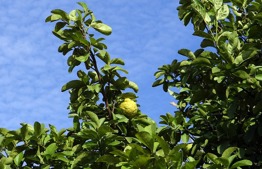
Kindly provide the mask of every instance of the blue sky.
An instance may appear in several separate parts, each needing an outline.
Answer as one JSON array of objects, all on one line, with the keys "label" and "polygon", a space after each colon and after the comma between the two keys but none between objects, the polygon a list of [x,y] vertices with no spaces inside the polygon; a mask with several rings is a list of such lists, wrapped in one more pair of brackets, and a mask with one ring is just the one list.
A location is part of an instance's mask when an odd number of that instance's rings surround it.
[{"label": "blue sky", "polygon": [[[76,78],[75,73],[67,73],[66,57],[57,52],[57,48],[62,42],[55,37],[51,32],[55,24],[45,23],[45,18],[49,15],[51,10],[59,8],[68,12],[78,7],[76,1],[52,0],[16,0],[8,1],[0,0],[0,73],[1,77],[0,84],[0,127],[15,129],[19,127],[21,122],[33,124],[36,121],[47,124],[54,124],[58,129],[70,127],[72,119],[67,118],[68,112],[67,108],[69,101],[69,94],[66,92],[62,93],[61,88],[65,83]],[[174,59],[183,59],[176,52],[182,48],[187,48],[194,51],[199,45],[199,40],[192,36],[193,30],[189,27],[184,27],[183,23],[178,19],[177,12],[178,0],[100,0],[85,1],[96,16],[96,18],[101,20],[112,27],[113,31],[112,35],[105,37],[109,52],[112,57],[120,57],[126,62],[125,69],[129,70],[128,78],[139,85],[138,102],[141,106],[141,110],[146,114],[158,122],[160,115],[168,112],[173,113],[175,108],[169,103],[175,100],[166,93],[163,92],[161,87],[155,88],[151,87],[154,80],[154,74],[161,65],[169,63]]]}]

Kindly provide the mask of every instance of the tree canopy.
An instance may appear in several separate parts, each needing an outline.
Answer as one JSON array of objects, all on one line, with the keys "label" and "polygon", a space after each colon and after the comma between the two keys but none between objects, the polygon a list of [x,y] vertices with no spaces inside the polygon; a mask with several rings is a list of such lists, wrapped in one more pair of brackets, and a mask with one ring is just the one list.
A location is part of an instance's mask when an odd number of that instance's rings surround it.
[{"label": "tree canopy", "polygon": [[[26,168],[86,168],[109,168],[134,169],[143,168],[162,169],[226,168],[230,169],[239,168],[262,168],[262,150],[261,146],[262,134],[262,65],[262,5],[262,0],[180,0],[180,5],[177,9],[179,18],[185,25],[192,24],[194,29],[193,35],[203,39],[198,50],[192,51],[188,49],[182,49],[177,52],[185,57],[183,61],[174,60],[169,64],[163,65],[156,71],[153,86],[160,86],[177,100],[176,109],[172,114],[161,115],[161,125],[157,125],[153,120],[139,110],[139,105],[136,100],[137,96],[138,86],[126,77],[127,70],[123,69],[124,61],[120,58],[115,58],[110,56],[103,38],[96,38],[98,33],[107,36],[111,34],[112,30],[110,26],[96,19],[95,15],[84,2],[79,2],[79,8],[69,12],[59,9],[52,10],[51,15],[46,18],[46,22],[55,23],[53,34],[63,42],[58,48],[58,52],[67,56],[68,72],[72,72],[77,67],[77,79],[68,82],[62,88],[62,92],[70,92],[69,115],[72,120],[72,127],[58,131],[52,124],[48,128],[36,121],[34,125],[22,124],[21,128],[12,131],[0,127],[0,169]],[[89,33],[92,28],[96,33]],[[103,64],[99,67],[98,62]]]}]

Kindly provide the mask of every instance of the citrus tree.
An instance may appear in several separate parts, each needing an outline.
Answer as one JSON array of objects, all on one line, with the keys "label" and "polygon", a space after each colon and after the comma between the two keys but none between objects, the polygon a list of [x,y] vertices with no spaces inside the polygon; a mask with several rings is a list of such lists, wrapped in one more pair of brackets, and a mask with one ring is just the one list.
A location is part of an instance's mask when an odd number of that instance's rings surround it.
[{"label": "citrus tree", "polygon": [[[165,92],[169,91],[178,101],[174,117],[171,115],[161,116],[164,120],[164,124],[170,124],[174,119],[177,123],[174,124],[178,133],[178,140],[182,139],[193,142],[193,147],[190,152],[192,156],[198,156],[198,151],[209,152],[202,160],[206,159],[215,163],[214,168],[218,168],[224,166],[228,166],[232,162],[232,158],[222,158],[215,160],[219,154],[220,156],[229,147],[238,147],[230,149],[233,151],[239,150],[238,158],[246,158],[253,162],[252,168],[261,168],[262,154],[261,144],[262,134],[262,92],[261,94],[262,69],[261,65],[262,59],[262,36],[261,32],[262,28],[262,0],[196,0],[190,1],[184,0],[180,0],[179,13],[179,18],[187,25],[191,22],[194,28],[194,35],[203,39],[200,45],[201,48],[195,51],[191,51],[187,49],[182,49],[177,52],[187,58],[181,61],[175,60],[170,64],[162,66],[155,74],[157,80],[153,86],[162,85]],[[173,90],[174,88],[179,89],[179,91]],[[205,166],[209,167],[209,163]]]},{"label": "citrus tree", "polygon": [[127,70],[123,69],[124,61],[120,58],[115,58],[110,56],[103,38],[97,38],[98,34],[106,36],[110,35],[112,31],[111,27],[96,19],[94,14],[85,3],[79,2],[80,9],[75,9],[68,13],[60,9],[52,10],[45,22],[55,22],[53,34],[62,41],[57,51],[67,56],[68,72],[76,72],[77,79],[68,82],[62,87],[62,91],[70,91],[69,116],[73,122],[72,127],[59,131],[51,124],[48,128],[36,121],[33,125],[23,123],[20,129],[12,131],[0,127],[0,169],[19,168],[86,168],[107,168],[136,169],[140,168],[163,169],[167,168],[172,169],[183,168],[187,169],[202,168],[238,168],[243,167],[260,168],[262,159],[260,142],[262,133],[261,116],[261,82],[262,78],[261,55],[261,43],[262,35],[260,34],[262,13],[261,0],[252,1],[238,0],[225,1],[219,0],[194,1],[180,0],[179,17],[187,25],[190,21],[194,27],[194,35],[202,37],[201,49],[193,52],[187,49],[179,49],[179,54],[186,56],[186,60],[180,61],[174,60],[171,64],[163,65],[155,74],[156,80],[153,86],[158,86],[162,85],[165,92],[168,92],[177,99],[177,109],[174,114],[161,115],[161,127],[139,110],[139,104],[136,102],[138,87],[134,82],[126,78]]}]

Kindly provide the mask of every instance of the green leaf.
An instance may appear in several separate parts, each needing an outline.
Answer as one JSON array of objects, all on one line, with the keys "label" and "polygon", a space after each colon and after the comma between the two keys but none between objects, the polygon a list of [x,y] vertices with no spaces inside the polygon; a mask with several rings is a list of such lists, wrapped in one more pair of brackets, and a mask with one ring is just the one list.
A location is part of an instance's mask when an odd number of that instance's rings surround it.
[{"label": "green leaf", "polygon": [[127,74],[128,74],[128,71],[119,66],[116,66],[112,69],[114,70],[118,70],[123,72]]},{"label": "green leaf", "polygon": [[226,19],[229,14],[230,10],[229,12],[229,8],[227,4],[225,4],[220,8],[219,9],[217,12],[216,19],[218,20],[222,20]]},{"label": "green leaf", "polygon": [[152,85],[152,87],[155,87],[163,84],[164,83],[164,79],[159,79],[155,81]]},{"label": "green leaf", "polygon": [[52,31],[53,34],[60,39],[66,41],[67,39],[67,38],[64,33],[64,30],[60,29],[59,31]]},{"label": "green leaf", "polygon": [[259,53],[258,49],[257,49],[253,47],[248,47],[248,49],[245,49],[242,51],[240,53],[236,58],[234,62],[236,64],[240,64],[246,61],[247,60],[252,58],[257,55],[258,51]]},{"label": "green leaf", "polygon": [[45,21],[46,22],[51,22],[56,21],[62,18],[61,16],[56,14],[51,14],[53,15],[48,16]]},{"label": "green leaf", "polygon": [[76,115],[74,118],[73,116],[73,127],[74,131],[79,131],[80,129],[80,124],[79,119]]},{"label": "green leaf", "polygon": [[209,59],[201,57],[196,58],[195,60],[193,60],[191,64],[197,64],[206,65],[210,66],[211,64],[209,60]]},{"label": "green leaf", "polygon": [[75,56],[75,59],[81,62],[83,62],[87,61],[88,57],[89,59],[89,54],[81,56]]},{"label": "green leaf", "polygon": [[98,128],[99,126],[98,125],[100,124],[99,121],[99,120],[98,116],[94,113],[90,111],[88,111],[87,114],[91,119],[91,120],[97,124]]},{"label": "green leaf", "polygon": [[82,81],[78,80],[73,80],[69,82],[64,85],[61,90],[63,92],[72,88],[78,89],[79,88],[84,86],[85,85]]},{"label": "green leaf", "polygon": [[222,157],[218,157],[220,158],[216,158],[216,163],[218,164],[222,164],[222,166],[227,167],[229,167],[230,163],[229,165],[229,159]]},{"label": "green leaf", "polygon": [[173,162],[172,167],[175,169],[180,169],[182,165],[183,161],[183,156],[182,152],[176,151],[174,149],[169,153],[171,154],[172,164]]},{"label": "green leaf", "polygon": [[222,157],[229,158],[232,154],[234,152],[239,148],[236,147],[230,147],[228,148],[223,152]]},{"label": "green leaf", "polygon": [[140,157],[139,155],[137,159],[136,157],[136,160],[134,162],[135,167],[133,168],[142,168],[143,166],[147,166],[149,162],[152,158],[147,156],[144,156],[140,155]]},{"label": "green leaf", "polygon": [[55,26],[55,27],[54,31],[57,32],[64,27],[67,23],[65,22],[57,22]]},{"label": "green leaf", "polygon": [[206,10],[204,6],[203,7],[203,3],[198,0],[193,0],[192,2],[192,6],[195,11],[198,12],[198,13],[202,18],[205,22],[209,23],[211,20],[211,19]]},{"label": "green leaf", "polygon": [[86,3],[82,2],[77,2],[84,10],[87,14],[88,11],[88,7]]},{"label": "green leaf", "polygon": [[252,166],[252,162],[249,160],[240,160],[242,161],[238,161],[233,164],[230,168],[231,169],[232,169],[244,166]]},{"label": "green leaf", "polygon": [[218,158],[215,154],[209,153],[208,154],[207,152],[206,157],[212,161],[212,162],[216,164],[216,159]]},{"label": "green leaf", "polygon": [[0,128],[0,134],[5,135],[7,134],[9,130],[8,130],[5,128]]},{"label": "green leaf", "polygon": [[137,97],[134,93],[130,92],[126,92],[128,93],[124,93],[120,95],[122,99],[123,98],[124,99],[125,98],[136,99]]},{"label": "green leaf", "polygon": [[86,160],[86,158],[87,160],[90,155],[88,154],[89,153],[84,151],[82,152],[73,160],[71,168],[74,169],[74,168],[78,168],[78,167],[81,162]]},{"label": "green leaf", "polygon": [[131,81],[129,81],[129,87],[131,88],[136,92],[138,92],[139,89],[137,84]]},{"label": "green leaf", "polygon": [[23,125],[21,129],[21,135],[24,140],[27,140],[29,136],[29,128],[28,124],[21,124]]},{"label": "green leaf", "polygon": [[56,151],[58,147],[57,147],[56,143],[52,143],[45,149],[44,154],[47,155],[54,155],[54,154]]},{"label": "green leaf", "polygon": [[193,52],[187,49],[181,49],[177,52],[180,54],[188,57],[189,59],[194,60],[196,58]]},{"label": "green leaf", "polygon": [[158,136],[156,137],[160,145],[163,150],[165,155],[168,155],[169,151],[170,151],[169,144],[161,137]]},{"label": "green leaf", "polygon": [[109,26],[103,23],[97,22],[92,22],[91,24],[91,28],[92,27],[99,32],[105,35],[110,35],[112,32],[112,28]]},{"label": "green leaf", "polygon": [[198,30],[194,32],[193,35],[201,37],[212,41],[213,39],[212,35],[203,31],[200,31]]},{"label": "green leaf", "polygon": [[211,1],[214,5],[215,10],[217,10],[221,8],[223,4],[223,0],[211,0]]},{"label": "green leaf", "polygon": [[116,59],[112,59],[110,62],[110,64],[114,64],[125,65],[125,64],[123,60],[119,58],[114,58]]},{"label": "green leaf", "polygon": [[34,125],[34,133],[36,136],[40,136],[42,132],[42,126],[39,122],[35,122]]},{"label": "green leaf", "polygon": [[78,20],[77,11],[78,10],[72,10],[69,14],[69,19],[72,21],[77,21]]},{"label": "green leaf", "polygon": [[17,155],[16,156],[14,159],[14,163],[17,164],[15,165],[19,167],[22,161],[24,156],[23,152],[21,152]]},{"label": "green leaf", "polygon": [[[64,153],[56,153],[56,159],[60,161],[62,161],[66,163],[69,163],[70,162],[67,158]],[[49,168],[48,167],[48,169],[49,169]]]},{"label": "green leaf", "polygon": [[184,132],[181,136],[182,141],[185,143],[187,143],[189,140],[189,135],[185,133]]},{"label": "green leaf", "polygon": [[50,15],[50,16],[46,18],[45,22],[51,22],[61,19],[65,21],[68,21],[69,20],[68,15],[66,12],[60,9],[56,9],[51,11],[52,15]]},{"label": "green leaf", "polygon": [[100,157],[95,161],[98,162],[104,162],[108,164],[116,164],[120,161],[118,157],[115,157],[111,155],[104,155]]},{"label": "green leaf", "polygon": [[214,42],[213,41],[208,39],[204,39],[201,43],[201,45],[199,45],[203,48],[210,47],[215,47],[214,44]]},{"label": "green leaf", "polygon": [[250,78],[249,74],[245,72],[247,71],[245,71],[241,70],[238,70],[232,74],[238,77],[243,79],[247,79]]},{"label": "green leaf", "polygon": [[136,136],[139,140],[140,141],[152,151],[153,151],[154,146],[154,142],[151,135],[147,132],[143,131],[138,133],[137,132]]},{"label": "green leaf", "polygon": [[190,161],[185,163],[185,168],[183,169],[195,169],[198,163],[198,161]]},{"label": "green leaf", "polygon": [[91,84],[93,85],[89,85],[87,86],[89,90],[94,92],[99,93],[101,89],[101,85],[99,84]]},{"label": "green leaf", "polygon": [[262,74],[257,74],[255,77],[257,80],[262,81]]}]

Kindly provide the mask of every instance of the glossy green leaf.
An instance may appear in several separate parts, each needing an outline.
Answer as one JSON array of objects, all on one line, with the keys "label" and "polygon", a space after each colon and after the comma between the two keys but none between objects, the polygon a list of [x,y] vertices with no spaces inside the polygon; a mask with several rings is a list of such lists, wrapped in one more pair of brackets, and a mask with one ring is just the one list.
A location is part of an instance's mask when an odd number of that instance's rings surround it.
[{"label": "glossy green leaf", "polygon": [[97,162],[104,162],[108,164],[115,164],[119,162],[120,160],[118,158],[111,155],[104,155],[100,157],[97,159]]},{"label": "glossy green leaf", "polygon": [[188,143],[189,139],[189,135],[185,133],[181,135],[181,138],[184,143]]},{"label": "glossy green leaf", "polygon": [[39,122],[35,122],[34,125],[34,133],[36,136],[40,136],[40,135],[43,131],[42,130],[42,126]]},{"label": "glossy green leaf", "polygon": [[112,32],[112,28],[109,26],[103,23],[97,22],[93,22],[92,24],[91,22],[91,27],[92,27],[99,32],[105,35],[110,35]]},{"label": "glossy green leaf", "polygon": [[69,14],[69,19],[73,21],[77,21],[78,20],[77,11],[78,10],[72,10]]},{"label": "glossy green leaf", "polygon": [[58,147],[57,147],[56,143],[52,143],[47,147],[46,148],[44,152],[45,155],[54,155]]},{"label": "glossy green leaf", "polygon": [[223,0],[211,0],[211,1],[214,5],[215,10],[217,10],[221,8],[223,4]]},{"label": "glossy green leaf", "polygon": [[187,49],[181,49],[177,52],[180,54],[188,57],[189,59],[194,60],[195,58],[195,56],[193,52]]},{"label": "glossy green leaf", "polygon": [[114,64],[125,65],[124,61],[122,59],[118,58],[115,58],[111,60],[110,63],[110,64]]},{"label": "glossy green leaf", "polygon": [[160,145],[163,150],[165,155],[169,155],[168,154],[170,150],[169,144],[161,137],[157,136],[157,139]]},{"label": "glossy green leaf", "polygon": [[198,12],[201,17],[202,17],[205,22],[209,23],[211,20],[211,19],[202,3],[198,0],[193,0],[192,3],[193,1],[192,5],[193,9]]},{"label": "glossy green leaf", "polygon": [[78,80],[73,80],[69,82],[63,86],[61,91],[63,92],[70,89],[74,88],[78,88],[77,89],[85,85],[84,84],[82,81]]},{"label": "glossy green leaf", "polygon": [[87,61],[88,57],[89,59],[89,54],[85,55],[79,56],[75,56],[75,59],[79,61],[79,62],[83,62]]},{"label": "glossy green leaf", "polygon": [[229,168],[232,169],[244,166],[252,166],[252,162],[249,160],[241,160],[236,162]]},{"label": "glossy green leaf", "polygon": [[91,156],[87,153],[89,152],[83,152],[85,151],[82,152],[76,157],[72,163],[72,164],[71,168],[74,169],[78,168],[79,164],[84,161],[86,160],[84,159],[88,159],[88,156]]},{"label": "glossy green leaf", "polygon": [[53,15],[48,16],[45,21],[46,22],[52,22],[56,21],[60,19],[62,19],[62,17],[61,16],[56,14],[51,14]]},{"label": "glossy green leaf", "polygon": [[86,13],[88,11],[88,7],[86,3],[84,2],[77,2],[77,4],[79,4],[84,10]]},{"label": "glossy green leaf", "polygon": [[16,165],[17,166],[21,166],[21,163],[24,157],[24,155],[22,151],[21,153],[17,154],[15,158],[14,157],[14,162]]},{"label": "glossy green leaf", "polygon": [[201,57],[196,58],[195,60],[193,60],[191,64],[199,64],[206,65],[210,66],[211,64],[209,60],[209,59]]},{"label": "glossy green leaf", "polygon": [[10,131],[8,129],[4,128],[0,128],[0,133],[1,135],[5,135]]},{"label": "glossy green leaf", "polygon": [[47,17],[45,21],[47,22],[51,22],[61,19],[65,21],[68,21],[69,17],[68,19],[68,14],[64,11],[60,9],[56,9],[51,11],[52,15],[51,15],[48,17]]},{"label": "glossy green leaf", "polygon": [[54,31],[57,32],[61,29],[66,26],[67,23],[65,22],[57,22],[55,26],[55,27]]},{"label": "glossy green leaf", "polygon": [[229,14],[229,9],[227,4],[225,4],[220,8],[218,9],[216,17],[217,20],[223,20],[227,18]]},{"label": "glossy green leaf", "polygon": [[117,71],[118,71],[118,70],[123,72],[127,74],[128,74],[128,71],[119,66],[116,66],[112,69]]},{"label": "glossy green leaf", "polygon": [[214,163],[216,163],[216,159],[218,158],[215,154],[209,153],[208,154],[207,152],[206,157],[212,161]]},{"label": "glossy green leaf", "polygon": [[230,163],[229,165],[229,160],[228,159],[223,157],[220,157],[215,159],[217,164],[220,164],[225,167],[229,167]]},{"label": "glossy green leaf", "polygon": [[193,35],[201,37],[209,40],[213,41],[213,36],[203,31],[200,31],[198,30],[194,32]]},{"label": "glossy green leaf", "polygon": [[28,124],[22,124],[21,133],[21,137],[25,140],[27,140],[29,136],[29,129]]},{"label": "glossy green leaf", "polygon": [[262,74],[257,74],[255,77],[257,80],[262,81]]},{"label": "glossy green leaf", "polygon": [[214,42],[208,39],[204,39],[201,43],[201,45],[199,45],[203,48],[210,47],[215,47]]},{"label": "glossy green leaf", "polygon": [[97,125],[101,124],[99,122],[99,118],[98,117],[95,113],[88,111],[87,113],[89,117],[90,117],[92,121],[96,123]]},{"label": "glossy green leaf", "polygon": [[131,88],[136,92],[138,92],[139,89],[137,84],[135,82],[129,81],[129,87]]},{"label": "glossy green leaf", "polygon": [[258,51],[256,48],[249,47],[249,48],[244,50],[240,52],[238,56],[236,58],[234,62],[234,63],[239,64],[240,64],[246,61],[247,60],[252,58],[257,55]]},{"label": "glossy green leaf", "polygon": [[164,80],[165,79],[159,79],[155,81],[152,85],[152,87],[155,87],[163,84]]},{"label": "glossy green leaf", "polygon": [[138,133],[137,132],[136,136],[139,140],[140,141],[152,151],[153,151],[154,143],[154,142],[151,135],[147,132],[143,131]]},{"label": "glossy green leaf", "polygon": [[239,70],[233,73],[233,74],[238,77],[244,79],[248,79],[250,77],[248,73],[247,72],[242,70]]}]

